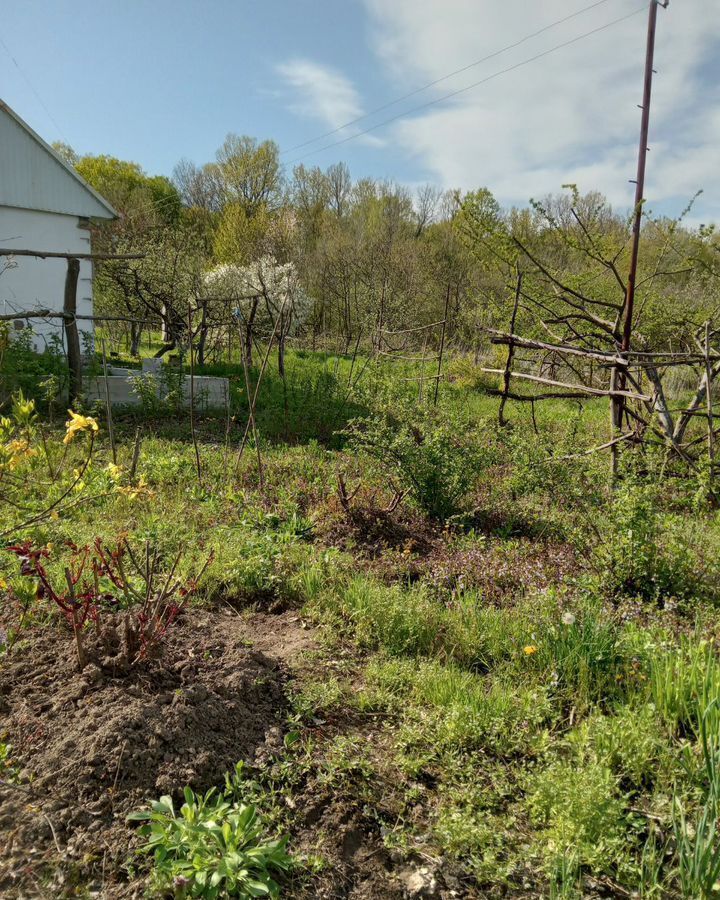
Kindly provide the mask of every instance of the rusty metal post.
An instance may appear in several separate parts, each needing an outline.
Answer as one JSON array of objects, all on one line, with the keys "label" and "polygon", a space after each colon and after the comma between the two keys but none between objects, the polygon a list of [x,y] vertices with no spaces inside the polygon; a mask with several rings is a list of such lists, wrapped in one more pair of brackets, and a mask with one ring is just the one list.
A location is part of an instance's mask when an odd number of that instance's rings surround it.
[{"label": "rusty metal post", "polygon": [[[630,267],[626,291],[620,348],[621,353],[626,353],[630,348],[632,333],[635,291],[644,195],[645,175],[648,149],[649,123],[658,5],[668,8],[669,0],[650,0],[648,20],[641,123],[639,140],[632,240]],[[611,419],[614,432],[621,430],[625,401],[622,396],[613,396]],[[611,375],[611,389],[625,390],[626,378],[624,369],[613,369]],[[612,458],[612,473],[616,476],[618,462],[617,445],[613,445]]]},{"label": "rusty metal post", "polygon": [[635,290],[644,194],[645,174],[648,148],[649,122],[653,72],[653,67],[658,4],[666,8],[670,0],[650,0],[647,39],[641,123],[637,169],[632,246],[630,268],[627,285],[621,350],[626,353],[630,347]]}]

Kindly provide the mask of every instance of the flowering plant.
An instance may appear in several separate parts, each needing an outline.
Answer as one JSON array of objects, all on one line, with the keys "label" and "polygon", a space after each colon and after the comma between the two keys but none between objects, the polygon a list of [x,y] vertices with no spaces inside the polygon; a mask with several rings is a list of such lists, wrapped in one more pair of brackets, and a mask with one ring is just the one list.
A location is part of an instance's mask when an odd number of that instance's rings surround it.
[{"label": "flowering plant", "polygon": [[[18,521],[1,533],[0,537],[9,535],[18,529],[41,521],[51,516],[70,495],[82,491],[85,486],[84,478],[90,466],[99,427],[95,419],[70,410],[63,441],[59,450],[38,422],[34,400],[27,400],[21,392],[13,397],[9,415],[0,417],[0,500],[7,508],[16,510]],[[87,436],[80,461],[70,445],[83,435]]]}]

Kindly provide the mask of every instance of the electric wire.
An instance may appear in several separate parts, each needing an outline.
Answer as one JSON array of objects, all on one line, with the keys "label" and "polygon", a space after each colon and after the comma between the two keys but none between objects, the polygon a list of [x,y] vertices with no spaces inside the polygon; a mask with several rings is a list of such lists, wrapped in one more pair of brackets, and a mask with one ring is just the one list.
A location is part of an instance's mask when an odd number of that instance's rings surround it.
[{"label": "electric wire", "polygon": [[419,87],[397,98],[383,104],[320,135],[281,151],[281,156],[333,135],[378,113],[431,88],[455,76],[463,73],[508,51],[515,48],[540,35],[609,1],[607,0],[595,0],[597,1],[571,14],[552,22],[536,31],[481,58]]},{"label": "electric wire", "polygon": [[29,78],[19,64],[2,38],[0,36],[0,45],[4,50],[32,92],[54,126],[60,138],[68,144],[67,140],[64,135],[62,130],[47,106]]},{"label": "electric wire", "polygon": [[445,101],[540,59],[622,22],[647,10],[645,4],[632,12],[602,25],[510,66],[495,72],[476,82],[448,93],[442,96],[413,107],[342,139],[303,154],[288,161],[289,165],[302,161],[308,157],[356,139],[407,116]]}]

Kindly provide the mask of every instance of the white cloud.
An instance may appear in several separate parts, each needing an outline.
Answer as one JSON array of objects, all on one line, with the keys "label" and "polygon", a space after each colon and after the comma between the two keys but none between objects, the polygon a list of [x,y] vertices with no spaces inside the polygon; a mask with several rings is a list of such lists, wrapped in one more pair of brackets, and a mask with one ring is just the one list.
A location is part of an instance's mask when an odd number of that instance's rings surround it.
[{"label": "white cloud", "polygon": [[[352,82],[342,73],[330,67],[308,59],[298,58],[277,65],[275,69],[291,90],[290,107],[297,114],[318,120],[329,129],[337,129],[349,122],[362,116],[364,112],[360,96]],[[377,137],[363,136],[363,140],[367,143],[378,145],[384,143]],[[360,129],[351,127],[342,131],[341,136],[349,136]]]},{"label": "white cloud", "polygon": [[[637,15],[428,109],[399,120],[390,129],[393,140],[445,186],[468,188],[486,185],[504,202],[521,203],[575,181],[582,190],[601,189],[617,206],[631,205],[640,113],[647,5],[623,0],[607,0],[593,9],[408,101],[407,108],[472,83],[636,10]],[[720,91],[716,87],[719,43],[720,0],[684,0],[659,11],[655,64],[659,72],[654,88],[647,193],[651,207],[667,201],[681,207],[699,186],[706,189],[696,211],[700,217],[720,219],[720,189],[716,186],[717,148],[720,137]],[[384,65],[398,94],[438,78],[588,5],[580,0],[544,0],[543,4],[520,0],[364,0],[374,26],[373,49]],[[715,78],[707,73],[715,65]]]}]

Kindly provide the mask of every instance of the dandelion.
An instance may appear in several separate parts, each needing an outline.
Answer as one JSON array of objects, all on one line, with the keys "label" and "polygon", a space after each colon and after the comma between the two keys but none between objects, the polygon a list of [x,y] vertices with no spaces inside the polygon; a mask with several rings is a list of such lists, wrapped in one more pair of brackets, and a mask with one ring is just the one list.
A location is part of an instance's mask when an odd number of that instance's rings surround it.
[{"label": "dandelion", "polygon": [[76,413],[71,410],[67,410],[71,418],[66,421],[66,434],[63,443],[68,444],[72,441],[77,433],[88,431],[93,435],[97,433],[99,429],[97,422],[94,418],[86,416]]},{"label": "dandelion", "polygon": [[527,656],[531,656],[537,653],[537,649],[538,649],[536,645],[526,645],[523,649],[523,653]]},{"label": "dandelion", "polygon": [[562,615],[562,623],[569,626],[573,625],[576,621],[576,617],[573,613],[568,611]]}]

